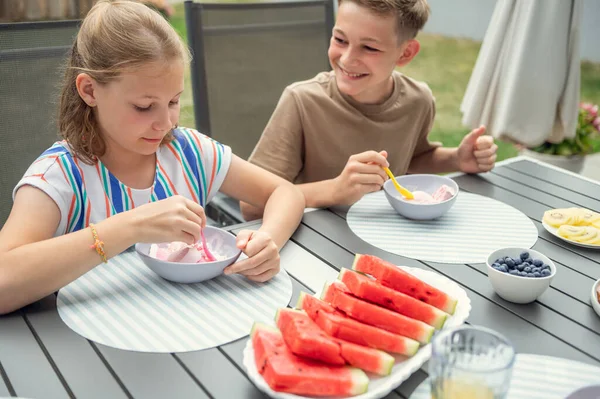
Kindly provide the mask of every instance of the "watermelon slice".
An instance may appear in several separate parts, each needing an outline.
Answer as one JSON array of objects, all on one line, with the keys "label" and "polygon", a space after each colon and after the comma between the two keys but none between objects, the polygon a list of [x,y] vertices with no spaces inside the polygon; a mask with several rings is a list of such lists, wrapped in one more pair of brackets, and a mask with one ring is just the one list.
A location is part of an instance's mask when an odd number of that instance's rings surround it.
[{"label": "watermelon slice", "polygon": [[441,329],[448,315],[444,312],[434,307],[402,293],[386,287],[366,275],[346,269],[342,268],[338,278],[350,291],[355,296],[365,300],[379,305],[396,312],[411,318],[422,321],[438,329]]},{"label": "watermelon slice", "polygon": [[302,291],[296,307],[305,310],[311,319],[324,331],[331,336],[361,345],[393,353],[409,356],[413,356],[419,348],[418,342],[400,335],[394,334],[382,329],[365,324],[345,316],[342,312],[338,311],[329,304],[315,297]]},{"label": "watermelon slice", "polygon": [[255,323],[252,328],[251,337],[255,355],[255,362],[257,369],[271,388],[276,391],[296,394],[306,396],[353,396],[366,392],[369,380],[366,374],[360,369],[348,366],[332,366],[319,362],[297,356],[290,351],[285,344],[280,332],[272,327],[259,323]]},{"label": "watermelon slice", "polygon": [[371,275],[383,285],[410,296],[435,307],[449,314],[453,314],[456,308],[457,300],[449,295],[423,281],[393,264],[377,257],[370,255],[356,254],[352,269],[364,273]]},{"label": "watermelon slice", "polygon": [[295,354],[332,364],[342,365],[347,363],[358,368],[381,375],[389,375],[394,364],[394,358],[383,351],[359,345],[329,336],[303,311],[286,308],[277,310],[276,322],[289,349]]},{"label": "watermelon slice", "polygon": [[428,344],[435,330],[432,326],[417,320],[407,317],[395,312],[367,302],[353,296],[343,283],[339,281],[335,281],[325,285],[323,292],[322,299],[339,309],[349,316],[357,320],[418,341],[424,344]]}]

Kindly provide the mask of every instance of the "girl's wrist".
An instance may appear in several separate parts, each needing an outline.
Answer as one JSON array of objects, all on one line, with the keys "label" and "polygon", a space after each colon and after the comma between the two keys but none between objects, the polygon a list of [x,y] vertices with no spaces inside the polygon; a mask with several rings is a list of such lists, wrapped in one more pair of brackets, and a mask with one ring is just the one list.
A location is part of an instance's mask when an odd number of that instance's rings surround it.
[{"label": "girl's wrist", "polygon": [[110,217],[96,225],[99,238],[104,241],[106,254],[110,257],[119,253],[140,241],[140,230],[134,214],[133,216],[131,211],[127,211]]}]

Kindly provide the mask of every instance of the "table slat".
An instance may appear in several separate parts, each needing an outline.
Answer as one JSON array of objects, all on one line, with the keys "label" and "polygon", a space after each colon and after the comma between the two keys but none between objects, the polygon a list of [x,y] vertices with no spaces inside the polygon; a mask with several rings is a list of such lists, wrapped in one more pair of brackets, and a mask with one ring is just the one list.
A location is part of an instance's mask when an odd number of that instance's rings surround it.
[{"label": "table slat", "polygon": [[0,361],[13,388],[18,396],[35,398],[39,397],[68,398],[69,394],[63,385],[43,351],[25,321],[21,310],[0,317]]},{"label": "table slat", "polygon": [[[600,279],[600,263],[586,257],[577,253],[578,249],[573,245],[560,241],[561,244],[542,238],[540,234],[536,243],[533,247],[536,250],[546,255],[555,262],[558,262],[566,266],[595,281],[595,280]],[[533,221],[539,232],[547,233],[541,224],[537,221]],[[568,249],[564,247],[568,245]]]},{"label": "table slat", "polygon": [[494,173],[484,173],[486,174],[477,175],[478,178],[487,183],[512,192],[518,196],[521,197],[527,198],[545,205],[547,209],[558,208],[563,208],[578,207],[578,204],[571,202],[567,199],[558,197],[550,193],[542,192],[526,185],[520,182],[516,182]]},{"label": "table slat", "polygon": [[600,184],[590,182],[580,178],[558,170],[541,165],[537,163],[526,160],[521,160],[503,166],[520,172],[541,180],[555,184],[573,191],[587,196],[593,199],[597,199],[600,198]]},{"label": "table slat", "polygon": [[179,358],[200,382],[213,398],[243,398],[256,399],[265,397],[247,378],[244,372],[240,371],[218,348],[213,348],[196,352],[176,354],[175,356]]},{"label": "table slat", "polygon": [[28,319],[73,393],[77,397],[96,398],[100,399],[109,398],[126,398],[127,396],[87,339],[83,338],[63,323],[56,308],[56,295],[51,295],[26,308]]},{"label": "table slat", "polygon": [[582,207],[600,212],[600,200],[591,198],[558,185],[535,178],[521,172],[507,167],[499,167],[492,170],[492,173],[514,181],[518,182],[542,193],[548,193],[552,195],[566,200],[577,205],[577,206]]},{"label": "table slat", "polygon": [[4,372],[1,361],[0,362],[0,397],[7,397],[12,396],[6,383],[3,379],[8,377],[3,376]]},{"label": "table slat", "polygon": [[[96,344],[99,350],[121,380],[126,388],[134,398],[161,399],[172,397],[185,398],[210,398],[205,392],[176,360],[172,354],[132,352]],[[204,352],[198,351],[199,357]],[[174,388],[176,393],[174,396]]]}]

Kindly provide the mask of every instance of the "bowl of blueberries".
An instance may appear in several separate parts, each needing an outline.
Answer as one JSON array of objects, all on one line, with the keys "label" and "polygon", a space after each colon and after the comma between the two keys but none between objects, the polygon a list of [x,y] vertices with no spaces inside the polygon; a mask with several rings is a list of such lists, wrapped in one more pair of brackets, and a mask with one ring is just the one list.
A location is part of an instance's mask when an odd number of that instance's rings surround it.
[{"label": "bowl of blueberries", "polygon": [[537,251],[525,248],[510,247],[496,250],[489,255],[487,261],[488,278],[497,294],[505,300],[515,303],[523,304],[535,301],[549,286],[556,273],[556,266],[549,258]]}]

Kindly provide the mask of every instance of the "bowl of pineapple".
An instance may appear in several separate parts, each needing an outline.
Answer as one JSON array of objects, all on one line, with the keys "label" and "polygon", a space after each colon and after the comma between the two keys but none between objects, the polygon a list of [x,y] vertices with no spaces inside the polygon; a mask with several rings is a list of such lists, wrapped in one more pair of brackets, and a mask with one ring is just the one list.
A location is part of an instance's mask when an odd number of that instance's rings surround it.
[{"label": "bowl of pineapple", "polygon": [[561,239],[572,244],[584,247],[600,249],[600,213],[584,208],[559,208],[546,211],[543,216],[542,225],[548,232]]}]

